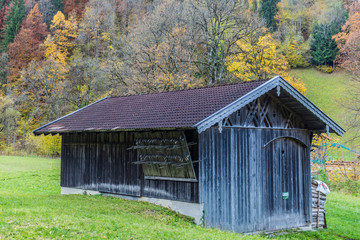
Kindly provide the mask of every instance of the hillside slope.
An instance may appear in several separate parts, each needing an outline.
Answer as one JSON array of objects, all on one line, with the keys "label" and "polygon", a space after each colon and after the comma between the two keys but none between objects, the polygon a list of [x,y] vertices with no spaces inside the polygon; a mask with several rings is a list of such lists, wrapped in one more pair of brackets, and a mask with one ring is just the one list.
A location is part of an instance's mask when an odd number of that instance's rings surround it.
[{"label": "hillside slope", "polygon": [[358,144],[357,142],[351,143],[349,141],[353,135],[352,130],[348,131],[348,126],[347,122],[350,117],[348,111],[345,107],[349,102],[349,90],[350,78],[345,72],[337,72],[330,74],[324,73],[312,68],[307,69],[296,69],[291,71],[290,74],[301,79],[305,84],[307,89],[306,92],[306,97],[315,104],[330,117],[343,127],[347,131],[339,141],[343,143],[355,148]]}]

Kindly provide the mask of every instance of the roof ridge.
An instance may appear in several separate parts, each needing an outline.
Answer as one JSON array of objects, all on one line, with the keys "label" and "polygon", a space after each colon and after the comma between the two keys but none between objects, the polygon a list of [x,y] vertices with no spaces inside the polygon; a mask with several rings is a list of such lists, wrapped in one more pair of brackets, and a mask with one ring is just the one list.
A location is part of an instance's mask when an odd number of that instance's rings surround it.
[{"label": "roof ridge", "polygon": [[247,81],[232,83],[225,83],[216,85],[208,86],[204,86],[192,88],[188,88],[179,90],[173,90],[157,92],[146,93],[134,94],[130,94],[115,96],[111,96],[108,98],[118,98],[134,96],[140,96],[153,95],[167,93],[180,92],[196,90],[201,89],[207,89],[219,87],[229,86],[240,85],[257,82],[265,82],[270,80],[272,79],[265,79],[261,80]]}]

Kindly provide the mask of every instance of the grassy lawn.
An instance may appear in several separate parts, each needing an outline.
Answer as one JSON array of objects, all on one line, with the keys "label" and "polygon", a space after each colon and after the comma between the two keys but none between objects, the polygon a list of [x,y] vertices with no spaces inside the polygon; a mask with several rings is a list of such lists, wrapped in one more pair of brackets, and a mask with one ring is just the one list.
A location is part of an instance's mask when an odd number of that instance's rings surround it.
[{"label": "grassy lawn", "polygon": [[[59,160],[40,158],[16,157],[0,156],[0,239],[22,239],[26,238],[39,239],[65,239],[69,238],[88,239],[108,238],[113,239],[238,239],[242,238],[249,239],[260,239],[269,238],[266,236],[248,236],[211,229],[204,228],[194,225],[190,220],[164,208],[147,203],[100,196],[70,195],[60,195],[59,177]],[[360,239],[360,198],[344,195],[337,193],[331,193],[326,207],[328,211],[327,218],[329,228],[325,230],[306,232],[287,232],[274,237],[286,239],[296,238],[305,239]]]},{"label": "grassy lawn", "polygon": [[[291,70],[290,74],[299,78],[305,83],[307,89],[306,93],[306,97],[316,105],[330,117],[347,130],[347,119],[353,118],[349,114],[348,110],[344,107],[350,102],[349,93],[349,87],[351,83],[348,75],[342,72],[335,72],[331,74],[321,72],[313,68],[309,68],[307,69],[297,69]],[[352,132],[346,132],[339,142],[356,149],[360,145],[359,140],[350,144],[349,140],[352,136]],[[331,136],[335,138],[335,135]]]},{"label": "grassy lawn", "polygon": [[341,105],[346,99],[347,91],[347,87],[349,83],[349,76],[341,72],[337,72],[330,74],[321,72],[313,68],[306,69],[295,69],[291,71],[291,74],[299,78],[303,81],[307,88],[306,93],[306,97],[316,105],[322,110],[330,117],[336,121],[341,122],[346,111]]}]

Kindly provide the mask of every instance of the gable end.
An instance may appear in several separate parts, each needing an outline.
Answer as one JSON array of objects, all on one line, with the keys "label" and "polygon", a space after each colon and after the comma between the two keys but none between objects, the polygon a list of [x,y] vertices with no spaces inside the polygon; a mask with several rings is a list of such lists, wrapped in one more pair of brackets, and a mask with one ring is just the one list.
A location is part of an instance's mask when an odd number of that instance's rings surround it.
[{"label": "gable end", "polygon": [[277,95],[281,95],[281,91],[285,91],[308,111],[309,111],[327,127],[320,131],[326,132],[328,127],[329,131],[330,131],[342,136],[346,131],[343,129],[324,113],[297,90],[282,78],[280,76],[276,76],[238,99],[230,104],[194,125],[198,129],[198,133],[202,132],[216,124],[222,125],[224,119],[228,117],[232,114],[245,106],[249,105],[257,99],[276,88]]}]

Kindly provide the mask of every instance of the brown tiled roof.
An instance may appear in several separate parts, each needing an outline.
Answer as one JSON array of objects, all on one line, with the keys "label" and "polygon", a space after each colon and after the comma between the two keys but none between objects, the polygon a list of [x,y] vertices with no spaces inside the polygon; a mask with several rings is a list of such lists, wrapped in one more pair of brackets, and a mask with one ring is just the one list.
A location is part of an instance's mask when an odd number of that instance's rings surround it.
[{"label": "brown tiled roof", "polygon": [[96,131],[136,129],[188,128],[192,128],[195,124],[221,109],[266,82],[266,80],[203,88],[139,95],[126,96],[106,98],[86,107],[41,127],[33,132],[36,134],[49,133],[75,132],[90,131]]}]

